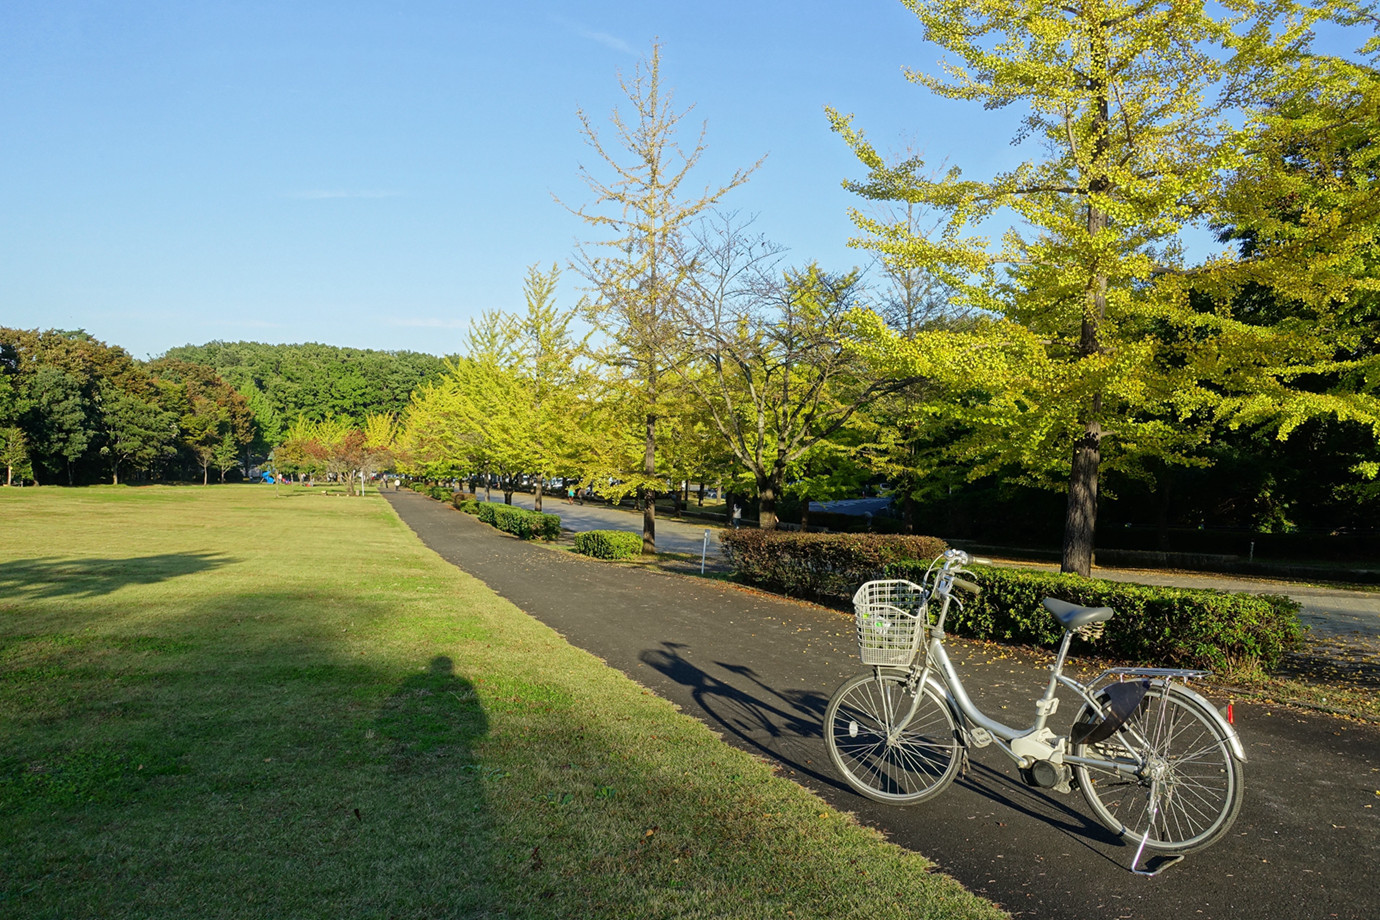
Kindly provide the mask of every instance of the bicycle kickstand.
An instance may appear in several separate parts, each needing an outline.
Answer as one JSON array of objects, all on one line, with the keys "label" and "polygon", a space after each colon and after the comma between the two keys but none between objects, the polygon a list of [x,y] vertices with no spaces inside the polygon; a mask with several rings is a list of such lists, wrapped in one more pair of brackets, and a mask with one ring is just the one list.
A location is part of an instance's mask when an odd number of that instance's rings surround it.
[{"label": "bicycle kickstand", "polygon": [[1144,851],[1158,811],[1159,785],[1158,781],[1152,781],[1151,785],[1149,815],[1147,821],[1147,827],[1132,862],[1131,870],[1133,874],[1142,877],[1155,877],[1166,869],[1182,861],[1185,856],[1181,855],[1166,857],[1157,857],[1161,859],[1153,870],[1149,868],[1150,860],[1146,863],[1144,868],[1137,868],[1141,863],[1141,858]]}]

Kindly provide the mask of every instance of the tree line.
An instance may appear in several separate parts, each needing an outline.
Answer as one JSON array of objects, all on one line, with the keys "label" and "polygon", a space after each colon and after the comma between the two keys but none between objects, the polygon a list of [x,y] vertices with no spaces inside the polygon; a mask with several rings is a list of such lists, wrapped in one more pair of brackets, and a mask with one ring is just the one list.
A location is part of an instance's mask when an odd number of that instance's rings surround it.
[{"label": "tree line", "polygon": [[[270,345],[218,342],[175,349],[148,363],[134,359],[122,348],[101,342],[83,331],[0,329],[0,460],[5,466],[6,483],[81,484],[100,481],[201,480],[245,477],[282,445],[288,445],[280,469],[336,473],[340,443],[354,461],[374,456],[369,452],[356,456],[354,430],[391,440],[391,435],[380,434],[417,384],[439,374],[445,366],[442,358],[410,352],[373,352],[319,345]],[[345,465],[358,472],[359,462]]]},{"label": "tree line", "polygon": [[[548,303],[555,270],[529,272],[527,317],[485,317],[450,374],[415,395],[402,428],[406,455],[418,471],[487,470],[504,478],[570,476],[643,499],[645,549],[655,547],[654,496],[693,478],[740,476],[758,501],[761,526],[774,527],[781,496],[818,497],[882,479],[909,510],[910,526],[963,493],[1005,491],[1008,504],[1042,488],[1063,493],[1063,569],[1089,572],[1099,509],[1123,496],[1165,525],[1169,516],[1270,528],[1374,520],[1380,417],[1376,303],[1376,135],[1380,82],[1366,61],[1314,53],[1311,31],[1323,21],[1369,38],[1371,17],[1348,6],[1091,2],[1048,6],[911,2],[922,36],[949,54],[947,71],[907,75],[934,94],[1020,113],[1017,148],[1033,154],[1008,172],[982,179],[928,166],[919,155],[884,156],[846,114],[829,110],[830,124],[862,164],[855,245],[877,257],[870,289],[855,273],[784,263],[781,252],[720,206],[753,168],[706,186],[686,181],[704,149],[704,134],[682,148],[675,135],[683,116],[661,80],[659,47],[621,84],[630,104],[602,130],[580,113],[596,166],[583,170],[592,202],[573,208],[601,237],[574,254],[588,295],[562,314]],[[1209,230],[1217,250],[1193,255],[1184,240]],[[564,333],[578,315],[593,334],[580,344]],[[1211,494],[1230,476],[1231,497]]]}]

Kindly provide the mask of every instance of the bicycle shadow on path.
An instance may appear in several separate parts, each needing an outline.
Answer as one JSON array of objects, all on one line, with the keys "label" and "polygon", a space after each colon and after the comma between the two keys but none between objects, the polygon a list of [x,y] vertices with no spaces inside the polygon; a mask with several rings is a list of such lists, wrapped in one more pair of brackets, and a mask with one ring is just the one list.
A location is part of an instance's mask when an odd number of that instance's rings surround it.
[{"label": "bicycle shadow on path", "polygon": [[689,648],[688,644],[664,641],[660,649],[644,651],[639,657],[642,662],[676,683],[688,689],[695,704],[719,727],[745,745],[799,773],[841,790],[846,788],[825,767],[821,732],[822,719],[828,700],[824,694],[808,690],[778,690],[763,682],[751,667],[715,661],[714,666],[751,684],[749,690],[714,676],[683,655]]}]

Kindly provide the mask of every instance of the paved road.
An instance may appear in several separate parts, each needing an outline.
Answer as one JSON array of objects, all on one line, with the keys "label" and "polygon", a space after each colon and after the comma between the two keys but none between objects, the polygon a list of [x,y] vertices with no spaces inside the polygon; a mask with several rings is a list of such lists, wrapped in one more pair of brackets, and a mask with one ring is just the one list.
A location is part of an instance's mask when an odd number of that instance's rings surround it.
[{"label": "paved road", "polygon": [[[598,529],[614,529],[642,533],[642,514],[636,511],[611,507],[602,503],[568,504],[563,497],[546,495],[543,500],[543,510],[561,516],[563,529],[579,532]],[[705,548],[705,534],[709,533],[706,557],[708,566],[721,568],[723,563],[719,535],[724,530],[720,525],[684,522],[658,515],[656,522],[656,543],[658,552],[689,554],[698,558]],[[513,504],[531,510],[534,505],[534,498],[531,494],[518,492],[513,494]],[[495,493],[497,500],[501,500],[501,495]]]},{"label": "paved road", "polygon": [[[1126,870],[1134,851],[1093,823],[1080,796],[1063,797],[1024,786],[1003,756],[989,749],[975,752],[970,773],[933,802],[906,810],[874,805],[837,783],[828,767],[819,725],[828,696],[843,678],[858,671],[850,619],[835,613],[714,582],[604,564],[522,543],[413,492],[387,493],[386,497],[428,546],[532,615],[719,731],[727,742],[780,764],[781,772],[938,863],[943,870],[1017,915],[1081,920],[1189,917],[1240,920],[1291,918],[1374,918],[1380,915],[1380,794],[1380,727],[1258,704],[1236,703],[1237,724],[1248,752],[1245,805],[1229,837],[1153,879],[1136,878]],[[950,650],[977,704],[1018,724],[1046,680],[1042,658],[997,647],[951,639]]]},{"label": "paved road", "polygon": [[[1182,587],[1288,595],[1302,604],[1300,619],[1319,639],[1356,641],[1373,654],[1380,655],[1380,591],[1339,589],[1271,580],[1206,574],[1098,567],[1095,575],[1112,580]],[[561,496],[547,496],[543,510],[561,515],[566,530],[619,529],[641,533],[641,515],[625,509],[615,509],[603,504],[568,505]],[[684,523],[659,516],[657,523],[657,544],[659,551],[700,555],[707,529],[710,534],[707,557],[710,568],[722,565],[718,536],[723,528],[712,525]],[[1000,564],[1056,571],[1056,565],[1002,560]],[[514,504],[531,509],[534,503],[531,494],[514,493]]]}]

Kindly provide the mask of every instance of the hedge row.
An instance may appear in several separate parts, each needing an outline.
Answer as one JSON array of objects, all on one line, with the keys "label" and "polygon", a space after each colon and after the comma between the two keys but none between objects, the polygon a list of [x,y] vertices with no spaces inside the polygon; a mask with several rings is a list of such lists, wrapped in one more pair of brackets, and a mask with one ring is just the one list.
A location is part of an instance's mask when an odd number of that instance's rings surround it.
[{"label": "hedge row", "polygon": [[841,601],[850,598],[861,582],[880,576],[887,566],[907,560],[928,560],[947,549],[947,544],[935,537],[867,534],[817,534],[739,529],[724,532],[720,541],[738,578],[758,586],[792,596]]},{"label": "hedge row", "polygon": [[[1091,641],[1076,639],[1084,652],[1141,665],[1201,668],[1232,675],[1252,675],[1277,667],[1285,654],[1302,646],[1303,630],[1297,615],[1301,605],[1288,597],[1184,589],[1115,582],[1035,571],[974,567],[970,579],[982,585],[983,593],[975,599],[960,593],[963,609],[952,608],[946,629],[957,634],[982,639],[1051,646],[1060,640],[1063,630],[1040,602],[1050,596],[1080,605],[1112,607],[1117,613],[1106,625],[1101,636]],[[921,581],[928,562],[901,562],[887,567],[887,576]]]},{"label": "hedge row", "polygon": [[450,486],[442,485],[432,485],[419,481],[408,484],[412,490],[443,502],[452,502],[455,492]]},{"label": "hedge row", "polygon": [[[1040,602],[1049,596],[1084,606],[1109,606],[1117,612],[1097,639],[1075,639],[1083,652],[1139,665],[1200,668],[1231,675],[1253,675],[1276,668],[1288,652],[1301,648],[1304,631],[1297,615],[1301,605],[1287,597],[1139,585],[1034,571],[975,567],[970,577],[985,589],[977,599],[961,594],[963,609],[953,608],[946,628],[955,634],[982,639],[1046,646],[1057,645],[1063,630]],[[851,534],[808,534],[738,530],[724,533],[722,543],[736,575],[743,581],[781,593],[846,604],[861,582],[880,577],[899,577],[921,582],[932,558],[947,548],[938,538]]]},{"label": "hedge row", "polygon": [[540,513],[496,502],[483,502],[471,499],[462,499],[458,493],[454,500],[455,507],[459,510],[474,514],[479,520],[505,532],[513,534],[525,540],[540,538],[547,541],[553,541],[559,538],[561,530],[561,519],[559,515]]},{"label": "hedge row", "polygon": [[641,555],[643,547],[642,534],[626,531],[596,530],[578,533],[574,536],[574,549],[580,554],[603,559],[618,559],[633,558]]}]

